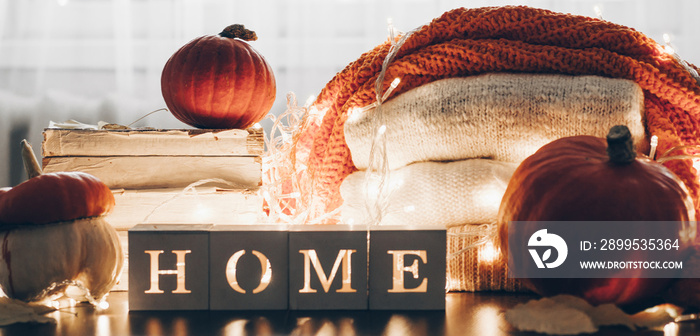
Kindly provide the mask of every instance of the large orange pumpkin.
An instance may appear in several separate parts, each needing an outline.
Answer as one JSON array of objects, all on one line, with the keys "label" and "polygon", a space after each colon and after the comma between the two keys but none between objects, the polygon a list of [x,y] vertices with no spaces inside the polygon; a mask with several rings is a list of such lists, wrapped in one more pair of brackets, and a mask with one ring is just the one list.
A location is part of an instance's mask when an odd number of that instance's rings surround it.
[{"label": "large orange pumpkin", "polygon": [[[507,254],[509,237],[526,245],[535,228],[529,223],[510,223],[517,221],[675,221],[674,225],[658,228],[659,232],[679,232],[681,244],[678,253],[679,258],[687,253],[692,243],[695,217],[694,206],[683,183],[672,173],[663,166],[649,159],[636,157],[629,131],[625,126],[614,126],[606,139],[589,136],[578,136],[559,139],[544,146],[521,163],[510,180],[499,210],[500,237],[502,250]],[[636,278],[576,279],[555,279],[541,278],[523,279],[526,286],[542,295],[571,294],[579,296],[594,304],[606,303],[627,304],[646,299],[657,294],[670,283],[670,279],[645,278],[643,272]],[[639,254],[637,260],[648,260],[648,255]],[[522,259],[521,264],[530,256],[513,256]]]},{"label": "large orange pumpkin", "polygon": [[166,104],[173,115],[181,121],[193,127],[213,129],[246,128],[263,119],[272,107],[276,94],[276,84],[273,71],[263,56],[254,49],[247,41],[258,39],[256,34],[240,25],[233,25],[228,27],[218,35],[202,36],[191,41],[174,53],[164,67],[161,79],[161,89]]}]

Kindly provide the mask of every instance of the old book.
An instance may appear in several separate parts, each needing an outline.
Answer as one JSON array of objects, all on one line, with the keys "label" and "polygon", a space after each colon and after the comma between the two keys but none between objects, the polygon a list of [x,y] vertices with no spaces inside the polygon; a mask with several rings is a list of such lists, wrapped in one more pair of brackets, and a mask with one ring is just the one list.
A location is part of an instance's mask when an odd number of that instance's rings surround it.
[{"label": "old book", "polygon": [[244,189],[225,189],[207,186],[201,186],[191,189],[171,188],[131,190],[121,189],[113,190],[117,207],[105,219],[118,230],[127,230],[137,224],[146,223],[195,224],[258,224],[266,219],[263,210],[263,199],[258,190]]},{"label": "old book", "polygon": [[199,181],[209,179],[217,179],[224,182],[221,186],[231,188],[258,188],[262,182],[263,131],[259,127],[245,130],[98,130],[45,129],[42,147],[44,172],[75,171],[82,171],[96,176],[111,188],[138,189],[167,188],[180,188]]},{"label": "old book", "polygon": [[47,157],[94,156],[156,156],[175,155],[208,156],[254,155],[263,155],[263,130],[259,128],[250,128],[245,130],[236,129],[226,130],[179,129],[155,130],[96,130],[74,129],[45,129],[42,147],[42,156]]},{"label": "old book", "polygon": [[257,188],[262,184],[261,165],[261,158],[257,156],[107,156],[105,157],[51,157],[43,159],[43,172],[81,171],[94,175],[111,188],[140,189],[175,187],[183,187],[201,180],[210,179],[220,179],[226,181],[228,186],[242,188]]}]

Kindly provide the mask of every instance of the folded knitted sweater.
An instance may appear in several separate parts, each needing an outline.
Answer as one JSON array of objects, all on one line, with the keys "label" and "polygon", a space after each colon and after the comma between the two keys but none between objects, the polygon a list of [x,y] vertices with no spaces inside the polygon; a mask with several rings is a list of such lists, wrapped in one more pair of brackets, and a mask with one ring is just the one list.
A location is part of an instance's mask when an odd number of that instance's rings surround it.
[{"label": "folded knitted sweater", "polygon": [[[535,8],[506,6],[468,9],[460,8],[445,13],[409,36],[387,66],[381,92],[386,91],[394,77],[402,80],[389,98],[425,84],[444,78],[463,77],[492,72],[556,73],[572,75],[594,75],[632,80],[640,86],[644,93],[645,124],[647,136],[655,135],[659,137],[658,154],[677,146],[700,144],[700,85],[693,75],[672,55],[666,53],[661,45],[634,29],[594,18],[564,14]],[[375,83],[392,44],[389,40],[362,55],[340,72],[322,89],[312,108],[325,113],[320,124],[308,118],[294,140],[297,155],[293,160],[308,169],[299,173],[302,201],[299,205],[309,212],[309,221],[335,209],[343,203],[338,189],[344,178],[356,170],[345,140],[344,125],[351,109],[364,107],[376,101]],[[698,211],[700,185],[697,174],[690,160],[677,160],[664,163],[688,186]],[[696,71],[697,67],[688,65]]]},{"label": "folded knitted sweater", "polygon": [[[456,225],[492,223],[496,220],[499,206],[509,180],[518,164],[482,159],[471,159],[449,162],[419,162],[390,171],[385,181],[380,181],[380,176],[364,171],[357,171],[346,177],[340,188],[344,203],[341,207],[342,223],[393,225],[426,225],[444,227]],[[369,214],[376,212],[378,203],[381,211],[381,219],[379,223],[371,222],[377,218],[370,218]],[[387,187],[380,192],[379,182],[383,182]]]},{"label": "folded knitted sweater", "polygon": [[385,124],[386,151],[389,169],[394,169],[414,162],[458,160],[473,158],[490,158],[494,160],[519,163],[542,146],[561,137],[579,135],[605,136],[613,125],[627,125],[637,143],[644,139],[643,111],[644,97],[641,89],[634,81],[593,76],[573,76],[553,74],[527,74],[492,73],[482,75],[438,80],[410,90],[376,108],[351,114],[345,124],[344,135],[356,168],[368,169],[372,141],[378,128]]}]

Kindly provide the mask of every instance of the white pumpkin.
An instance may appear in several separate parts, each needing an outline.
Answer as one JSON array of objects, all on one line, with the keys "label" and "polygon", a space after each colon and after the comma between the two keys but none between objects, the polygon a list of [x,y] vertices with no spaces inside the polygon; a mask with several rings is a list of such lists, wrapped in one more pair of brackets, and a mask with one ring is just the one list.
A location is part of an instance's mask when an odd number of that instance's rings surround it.
[{"label": "white pumpkin", "polygon": [[101,302],[118,280],[124,261],[124,255],[115,229],[105,221],[104,216],[99,216],[63,222],[40,225],[31,225],[0,231],[0,286],[9,297],[26,301],[38,301],[61,294],[71,285],[75,285],[88,291],[87,299],[93,303]]}]

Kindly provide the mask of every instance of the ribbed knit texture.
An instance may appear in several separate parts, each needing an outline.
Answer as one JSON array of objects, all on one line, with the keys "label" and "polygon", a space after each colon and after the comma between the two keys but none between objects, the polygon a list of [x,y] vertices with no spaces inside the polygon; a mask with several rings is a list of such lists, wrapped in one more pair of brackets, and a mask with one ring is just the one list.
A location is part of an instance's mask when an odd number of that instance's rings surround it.
[{"label": "ribbed knit texture", "polygon": [[[449,11],[417,31],[407,39],[386,71],[383,90],[387,89],[394,78],[400,78],[401,82],[392,96],[438,79],[473,75],[490,72],[557,73],[575,75],[598,75],[608,77],[629,79],[637,82],[644,92],[647,135],[659,136],[659,154],[678,145],[698,145],[700,106],[700,86],[684,67],[653,40],[633,29],[594,18],[562,14],[546,10],[510,6],[468,9],[461,8]],[[342,180],[356,169],[344,139],[343,128],[349,109],[366,106],[375,101],[375,81],[391,45],[388,41],[362,55],[334,77],[320,93],[313,107],[326,112],[320,125],[309,123],[296,139],[298,147],[312,144],[307,163],[308,168],[306,198],[317,201],[309,203],[312,218],[337,208],[342,202],[339,191]],[[689,160],[665,163],[688,185],[697,208],[699,186],[696,173]]]},{"label": "ribbed knit texture", "polygon": [[[472,159],[447,162],[419,162],[405,166],[389,172],[384,192],[380,193],[378,177],[365,171],[357,171],[346,177],[341,186],[341,194],[344,200],[341,210],[342,223],[393,225],[428,225],[443,228],[456,225],[492,223],[496,221],[499,205],[511,176],[518,164],[481,159]],[[381,206],[383,211],[380,223],[372,223],[367,206],[375,208],[378,202]]]},{"label": "ribbed knit texture", "polygon": [[477,158],[488,158],[499,161],[519,163],[547,143],[566,136],[587,135],[605,137],[614,125],[627,125],[636,143],[645,139],[643,120],[644,94],[635,82],[623,79],[614,79],[597,76],[573,76],[553,74],[526,74],[490,73],[482,75],[438,80],[410,90],[381,105],[381,108],[351,114],[344,126],[345,141],[351,152],[354,165],[361,170],[368,168],[372,143],[378,128],[386,125],[385,137],[388,169],[395,169],[414,162],[459,160]]}]

